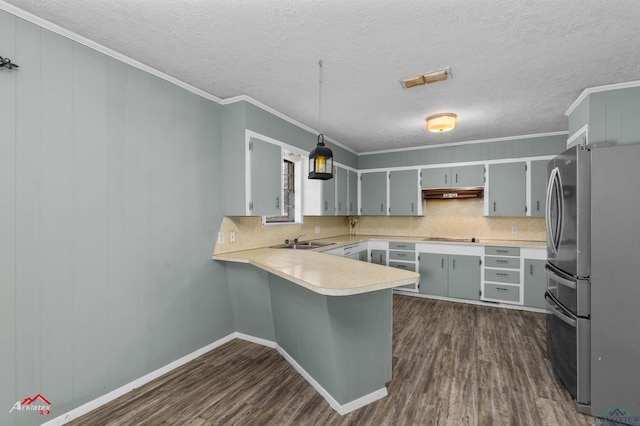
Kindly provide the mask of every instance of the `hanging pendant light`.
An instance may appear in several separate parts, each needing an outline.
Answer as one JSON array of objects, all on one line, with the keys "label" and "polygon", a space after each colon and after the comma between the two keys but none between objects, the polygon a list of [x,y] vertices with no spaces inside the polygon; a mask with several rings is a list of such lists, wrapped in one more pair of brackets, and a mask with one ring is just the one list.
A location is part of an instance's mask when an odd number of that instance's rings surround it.
[{"label": "hanging pendant light", "polygon": [[[333,178],[333,155],[331,150],[324,145],[324,136],[321,132],[318,136],[318,140],[316,148],[309,154],[309,172],[308,179],[328,180]],[[322,94],[323,90],[322,85],[323,81],[322,66],[322,59],[319,62],[319,115],[320,129],[322,130],[323,126],[322,103]]]},{"label": "hanging pendant light", "polygon": [[308,178],[311,179],[327,180],[333,178],[333,162],[332,151],[324,145],[324,134],[318,134],[318,142],[316,148],[310,153],[309,160],[309,174]]}]

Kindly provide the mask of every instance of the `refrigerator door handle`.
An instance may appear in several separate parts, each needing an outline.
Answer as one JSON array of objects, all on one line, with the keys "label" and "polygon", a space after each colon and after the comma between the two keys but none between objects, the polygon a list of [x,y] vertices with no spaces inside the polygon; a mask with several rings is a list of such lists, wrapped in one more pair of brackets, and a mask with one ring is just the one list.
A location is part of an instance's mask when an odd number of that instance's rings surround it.
[{"label": "refrigerator door handle", "polygon": [[567,315],[562,312],[563,310],[558,303],[556,303],[552,296],[547,293],[544,295],[547,308],[551,311],[553,315],[567,324],[575,328],[577,327],[577,320]]},{"label": "refrigerator door handle", "polygon": [[[563,210],[562,184],[559,172],[559,168],[556,167],[551,171],[547,188],[545,214],[546,220],[547,246],[553,254],[557,254],[562,227],[562,208]],[[556,215],[556,222],[552,221],[551,213],[551,201],[555,195],[556,201],[556,206],[557,210]]]}]

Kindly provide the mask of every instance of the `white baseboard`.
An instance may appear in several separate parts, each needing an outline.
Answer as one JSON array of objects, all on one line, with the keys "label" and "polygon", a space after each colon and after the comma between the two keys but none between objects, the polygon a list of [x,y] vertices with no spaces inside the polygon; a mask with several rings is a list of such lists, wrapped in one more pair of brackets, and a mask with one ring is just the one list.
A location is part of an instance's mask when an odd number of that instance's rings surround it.
[{"label": "white baseboard", "polygon": [[210,344],[176,360],[131,382],[124,385],[110,392],[84,404],[43,424],[43,426],[63,425],[109,402],[183,365],[212,350],[236,338],[235,333],[232,333]]},{"label": "white baseboard", "polygon": [[63,425],[94,410],[139,387],[159,377],[236,338],[276,349],[312,386],[329,404],[333,409],[341,415],[349,413],[370,403],[387,396],[387,389],[384,387],[345,404],[338,403],[333,397],[282,348],[275,342],[238,332],[234,332],[214,342],[137,379],[80,406],[43,424],[43,426]]},{"label": "white baseboard", "polygon": [[277,345],[276,349],[316,390],[329,404],[333,409],[341,415],[344,415],[375,401],[387,396],[387,389],[384,387],[345,404],[340,404],[314,379],[283,349]]}]

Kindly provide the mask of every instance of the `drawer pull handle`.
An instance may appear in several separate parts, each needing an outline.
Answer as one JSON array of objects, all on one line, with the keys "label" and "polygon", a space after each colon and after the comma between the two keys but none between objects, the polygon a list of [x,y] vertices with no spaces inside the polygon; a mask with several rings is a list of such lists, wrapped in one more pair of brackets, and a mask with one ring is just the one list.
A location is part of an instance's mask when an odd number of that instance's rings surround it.
[{"label": "drawer pull handle", "polygon": [[502,264],[507,263],[508,263],[508,261],[499,259],[495,261],[498,263],[504,263]]},{"label": "drawer pull handle", "polygon": [[509,274],[503,273],[496,273],[497,276],[507,277],[508,275]]},{"label": "drawer pull handle", "polygon": [[495,287],[496,291],[508,291],[508,289],[504,288],[496,287],[496,289]]}]

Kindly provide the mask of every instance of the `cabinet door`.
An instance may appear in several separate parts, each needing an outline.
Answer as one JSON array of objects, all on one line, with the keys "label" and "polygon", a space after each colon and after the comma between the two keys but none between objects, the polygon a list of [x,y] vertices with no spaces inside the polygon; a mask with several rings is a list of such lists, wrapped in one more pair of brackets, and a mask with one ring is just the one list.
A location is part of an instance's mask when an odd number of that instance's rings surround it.
[{"label": "cabinet door", "polygon": [[448,255],[427,253],[419,253],[419,271],[420,275],[419,292],[425,294],[440,296],[448,296]]},{"label": "cabinet door", "polygon": [[[332,216],[336,215],[336,183],[337,179],[335,177],[332,179],[326,180],[322,182],[322,216]],[[334,169],[334,176],[336,175]]]},{"label": "cabinet door", "polygon": [[524,305],[529,307],[546,308],[544,297],[547,284],[545,272],[545,261],[543,260],[524,259]]},{"label": "cabinet door", "polygon": [[347,174],[348,176],[348,208],[347,215],[358,215],[358,176],[356,172],[349,170]]},{"label": "cabinet door", "polygon": [[485,181],[484,174],[484,165],[480,164],[481,165],[459,166],[451,168],[451,179],[452,183],[451,186],[458,187],[471,187],[484,186]]},{"label": "cabinet door", "polygon": [[250,165],[251,183],[250,214],[255,216],[282,215],[282,161],[281,148],[277,145],[257,139],[252,139],[250,145]]},{"label": "cabinet door", "polygon": [[546,198],[547,176],[547,166],[548,160],[531,161],[531,202],[530,206],[531,216],[544,217],[545,215]]},{"label": "cabinet door", "polygon": [[370,173],[365,173],[361,174],[361,215],[386,215],[387,209],[386,197],[387,191],[387,172],[374,172]]},{"label": "cabinet door", "polygon": [[456,255],[449,255],[449,277],[448,296],[458,298],[480,300],[480,256]]},{"label": "cabinet door", "polygon": [[525,186],[526,172],[526,162],[514,162],[516,163],[489,164],[489,179],[488,188],[489,194],[488,203],[488,212],[489,216],[526,216],[526,190]]},{"label": "cabinet door", "polygon": [[391,171],[389,174],[389,197],[390,201],[389,212],[390,215],[401,216],[416,215],[418,212],[419,192],[418,181],[418,170],[403,170],[401,171]]},{"label": "cabinet door", "polygon": [[336,185],[336,215],[340,216],[344,216],[348,215],[348,185],[347,170],[340,167],[336,167],[335,183]]},{"label": "cabinet door", "polygon": [[358,253],[358,258],[360,261],[367,262],[368,260],[368,252],[367,250],[363,250]]},{"label": "cabinet door", "polygon": [[373,263],[381,265],[386,265],[386,250],[378,249],[372,249],[371,252],[371,263]]},{"label": "cabinet door", "polygon": [[451,187],[451,177],[450,179],[451,168],[447,167],[448,168],[437,168],[421,169],[421,188],[436,188]]}]

